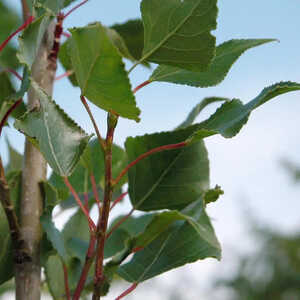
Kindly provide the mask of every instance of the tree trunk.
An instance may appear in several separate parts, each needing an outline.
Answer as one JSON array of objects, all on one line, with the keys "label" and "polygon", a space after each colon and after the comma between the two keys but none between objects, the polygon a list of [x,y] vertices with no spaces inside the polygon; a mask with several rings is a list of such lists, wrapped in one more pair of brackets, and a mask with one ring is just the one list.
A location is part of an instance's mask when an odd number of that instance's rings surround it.
[{"label": "tree trunk", "polygon": [[[42,213],[43,205],[43,197],[41,192],[39,182],[46,180],[47,165],[45,160],[40,152],[26,139],[23,167],[22,182],[22,193],[20,219],[21,234],[24,241],[25,247],[32,261],[27,261],[17,265],[15,269],[16,293],[16,300],[39,300],[41,294],[40,290],[41,284],[40,245],[42,234],[40,223],[40,217]],[[56,68],[49,61],[48,57],[53,44],[54,22],[49,27],[45,35],[34,64],[32,68],[32,75],[36,82],[50,95],[52,95],[53,85]],[[28,93],[28,108],[29,110],[37,106],[39,107],[39,102],[33,89],[30,89]]]}]

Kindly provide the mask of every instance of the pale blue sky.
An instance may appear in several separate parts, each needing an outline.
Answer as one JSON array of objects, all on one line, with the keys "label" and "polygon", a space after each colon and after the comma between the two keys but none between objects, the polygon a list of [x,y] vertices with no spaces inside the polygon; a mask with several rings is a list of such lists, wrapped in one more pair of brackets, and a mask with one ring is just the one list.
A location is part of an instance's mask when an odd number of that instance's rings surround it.
[{"label": "pale blue sky", "polygon": [[[249,121],[238,136],[230,140],[215,136],[206,140],[211,161],[211,185],[218,184],[225,190],[225,195],[208,209],[224,250],[224,260],[220,263],[211,260],[184,267],[167,275],[162,275],[161,280],[181,276],[183,270],[191,280],[196,276],[223,266],[227,262],[234,259],[229,245],[241,249],[256,247],[245,238],[244,216],[240,210],[246,206],[255,215],[272,226],[284,230],[291,230],[299,228],[300,220],[300,206],[299,202],[300,186],[295,186],[279,165],[278,160],[282,157],[290,157],[300,164],[299,114],[300,110],[300,92],[294,92],[271,101],[254,112]],[[257,95],[264,87],[280,81],[290,80],[300,82],[300,40],[299,36],[300,20],[300,0],[255,0],[247,1],[227,0],[219,2],[218,28],[215,32],[218,44],[232,38],[277,38],[281,43],[272,43],[247,51],[233,67],[225,81],[215,88],[201,89],[163,83],[154,83],[137,92],[137,102],[142,111],[140,123],[125,120],[120,122],[117,131],[116,141],[121,145],[127,136],[171,129],[178,125],[186,116],[193,106],[206,96],[221,96],[240,99],[246,103]],[[65,23],[65,27],[83,26],[90,22],[99,21],[106,25],[123,22],[130,18],[136,18],[140,16],[138,0],[90,0],[87,4],[68,18]],[[72,89],[65,78],[56,84],[54,99],[88,131],[92,130],[91,124],[80,104],[78,89]],[[148,78],[151,72],[139,66],[131,74],[132,83],[134,87]],[[103,113],[93,106],[93,110],[99,124],[104,123]],[[22,138],[11,135],[13,144],[20,149]],[[139,288],[134,297],[127,299],[140,299]],[[215,111],[215,106],[207,110],[206,116]],[[10,5],[14,5],[19,1],[9,0]],[[190,300],[201,299],[191,294]],[[58,73],[64,72],[59,68]],[[11,133],[12,129],[5,132]],[[1,151],[5,153],[2,146]]]}]

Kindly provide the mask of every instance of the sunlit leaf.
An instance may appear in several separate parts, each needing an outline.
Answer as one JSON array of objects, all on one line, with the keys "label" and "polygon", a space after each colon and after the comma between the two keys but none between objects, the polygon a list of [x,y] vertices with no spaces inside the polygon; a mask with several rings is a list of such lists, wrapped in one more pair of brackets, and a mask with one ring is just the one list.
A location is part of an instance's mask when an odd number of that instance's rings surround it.
[{"label": "sunlit leaf", "polygon": [[230,40],[220,45],[216,49],[216,55],[208,69],[202,72],[193,72],[176,67],[163,65],[158,66],[149,79],[151,81],[161,81],[188,85],[198,87],[205,87],[214,86],[223,81],[232,66],[243,53],[247,50],[260,45],[274,41],[274,39],[246,39],[244,40]]},{"label": "sunlit leaf", "polygon": [[82,28],[75,28],[70,30],[72,34],[70,51],[72,64],[83,96],[85,96],[96,105],[105,110],[109,111],[113,111],[123,117],[138,121],[140,112],[136,105],[133,93],[131,91],[130,83],[119,52],[112,43],[110,39],[107,35],[106,30],[99,22]]},{"label": "sunlit leaf", "polygon": [[215,55],[215,37],[209,32],[216,28],[217,9],[216,0],[191,0],[187,1],[175,0],[170,1],[152,0],[143,0],[141,4],[141,9],[145,32],[145,44],[141,61],[146,60],[160,64],[170,65],[194,71],[202,71],[206,69]]},{"label": "sunlit leaf", "polygon": [[15,122],[15,126],[17,129],[25,134],[36,144],[53,170],[62,176],[67,176],[71,174],[80,158],[89,140],[89,136],[72,120],[57,105],[33,80],[32,82],[32,86],[35,90],[40,101],[40,106],[33,110],[27,113],[20,119]]}]

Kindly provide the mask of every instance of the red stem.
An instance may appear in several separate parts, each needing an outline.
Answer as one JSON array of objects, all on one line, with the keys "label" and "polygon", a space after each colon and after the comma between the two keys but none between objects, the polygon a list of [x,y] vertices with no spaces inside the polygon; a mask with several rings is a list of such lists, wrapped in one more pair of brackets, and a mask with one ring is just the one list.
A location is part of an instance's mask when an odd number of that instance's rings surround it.
[{"label": "red stem", "polygon": [[66,266],[64,262],[62,262],[64,275],[65,290],[66,294],[66,298],[67,300],[71,300],[69,285],[68,280],[68,271]]},{"label": "red stem", "polygon": [[74,71],[70,70],[68,71],[67,71],[64,73],[60,75],[55,78],[55,81],[62,79],[66,77],[68,77],[74,73]]},{"label": "red stem", "polygon": [[10,40],[18,33],[24,29],[31,23],[34,21],[34,17],[32,16],[30,16],[17,30],[10,35],[9,36],[0,46],[0,52],[1,52]]},{"label": "red stem", "polygon": [[93,229],[91,230],[96,231],[96,226],[92,219],[90,218],[89,213],[84,206],[81,201],[78,195],[70,183],[67,177],[63,177],[64,181],[66,185],[69,189],[76,201],[80,207],[83,213],[84,213],[88,220],[89,226]]},{"label": "red stem", "polygon": [[132,285],[119,296],[114,300],[119,300],[123,298],[129,294],[137,287],[138,283],[133,283]]},{"label": "red stem", "polygon": [[83,193],[84,199],[84,206],[87,211],[89,211],[89,205],[88,201],[89,201],[88,193],[84,192],[86,193]]},{"label": "red stem", "polygon": [[114,206],[124,199],[124,198],[128,193],[129,192],[125,192],[121,194],[113,203],[110,208],[110,210],[112,210]]},{"label": "red stem", "polygon": [[90,177],[91,182],[92,186],[93,193],[99,210],[99,217],[101,213],[101,206],[99,196],[97,189],[97,185],[95,179],[94,174],[91,174]]},{"label": "red stem", "polygon": [[62,35],[66,37],[66,38],[70,38],[71,36],[72,35],[66,32],[62,32]]},{"label": "red stem", "polygon": [[73,296],[72,300],[79,300],[80,298],[81,293],[84,288],[85,283],[88,276],[89,271],[93,261],[93,259],[95,255],[95,250],[96,236],[93,234],[91,234],[88,251],[87,251],[85,263],[82,270],[80,278]]},{"label": "red stem", "polygon": [[151,83],[152,82],[148,80],[144,82],[136,87],[133,91],[134,94],[140,89],[147,85]]},{"label": "red stem", "polygon": [[132,208],[130,212],[115,224],[111,230],[106,234],[106,241],[114,231],[122,224],[131,216],[135,209],[136,208]]},{"label": "red stem", "polygon": [[175,144],[171,144],[157,147],[157,148],[152,149],[145,153],[140,155],[138,158],[126,166],[121,172],[117,178],[113,181],[113,185],[116,185],[121,179],[128,171],[129,169],[135,165],[140,161],[145,158],[155,153],[167,150],[177,149],[183,147],[187,146],[189,144],[186,142],[182,142]]},{"label": "red stem", "polygon": [[64,15],[64,19],[70,15],[73,11],[77,9],[88,1],[89,0],[85,0],[83,1],[74,7],[68,12]]},{"label": "red stem", "polygon": [[5,114],[1,121],[0,126],[0,135],[1,137],[2,130],[9,116],[18,105],[22,102],[22,99],[19,99],[19,100],[13,103],[13,104],[8,110]]},{"label": "red stem", "polygon": [[9,72],[16,76],[18,79],[22,81],[23,79],[23,77],[18,73],[14,70],[10,68],[5,69],[6,72]]}]

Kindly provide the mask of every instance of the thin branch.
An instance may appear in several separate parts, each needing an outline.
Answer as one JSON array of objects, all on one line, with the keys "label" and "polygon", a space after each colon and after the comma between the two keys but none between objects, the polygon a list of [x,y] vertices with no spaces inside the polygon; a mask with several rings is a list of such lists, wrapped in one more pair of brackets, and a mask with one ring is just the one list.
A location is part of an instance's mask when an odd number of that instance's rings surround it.
[{"label": "thin branch", "polygon": [[2,130],[9,116],[14,110],[15,108],[16,110],[17,106],[21,104],[22,100],[23,99],[19,99],[19,100],[13,103],[13,104],[8,110],[5,114],[0,123],[0,135],[1,137]]},{"label": "thin branch", "polygon": [[67,300],[71,300],[70,290],[69,288],[68,273],[67,267],[63,261],[62,260],[62,264],[64,276],[65,290],[66,294],[66,298]]},{"label": "thin branch", "polygon": [[85,263],[82,270],[81,275],[79,280],[75,291],[73,296],[72,300],[79,300],[80,298],[81,293],[84,288],[85,283],[88,276],[89,271],[94,259],[95,255],[95,250],[96,236],[92,233],[90,237],[90,240],[88,250],[86,254]]},{"label": "thin branch", "polygon": [[9,36],[0,46],[0,52],[1,52],[10,40],[18,33],[24,29],[31,23],[34,21],[34,17],[32,16],[30,16],[17,30],[10,35]]},{"label": "thin branch", "polygon": [[129,170],[132,167],[137,164],[141,160],[150,156],[153,154],[164,151],[169,150],[178,149],[186,146],[189,144],[186,142],[181,142],[181,143],[165,145],[152,149],[145,153],[140,155],[139,157],[125,167],[121,172],[118,177],[114,180],[113,181],[113,182],[114,187]]},{"label": "thin branch", "polygon": [[91,174],[90,177],[91,182],[92,186],[93,193],[99,210],[99,217],[101,214],[101,205],[98,192],[97,187],[97,185],[95,179],[94,174]]},{"label": "thin branch", "polygon": [[14,70],[10,68],[7,68],[3,71],[11,73],[17,77],[18,79],[22,81],[23,79],[23,78],[19,73]]},{"label": "thin branch", "polygon": [[84,199],[84,206],[87,211],[89,211],[89,197],[87,192],[85,192],[83,193]]},{"label": "thin branch", "polygon": [[93,125],[98,139],[103,151],[105,151],[105,143],[102,138],[100,132],[93,116],[86,100],[84,96],[82,94],[80,98],[91,120]]},{"label": "thin branch", "polygon": [[134,282],[136,283],[134,283],[126,290],[119,296],[114,300],[119,300],[123,298],[129,294],[134,290],[135,290],[138,284],[139,283]]},{"label": "thin branch", "polygon": [[144,82],[137,86],[133,91],[134,94],[140,89],[147,85],[151,83],[152,82],[148,80]]},{"label": "thin branch", "polygon": [[115,224],[111,230],[106,234],[106,240],[110,237],[113,232],[122,224],[131,216],[135,209],[136,208],[132,208],[130,212]]},{"label": "thin branch", "polygon": [[71,75],[75,72],[72,70],[68,70],[70,71],[67,71],[64,73],[60,75],[55,78],[55,81],[57,81],[66,77],[72,76]]},{"label": "thin branch", "polygon": [[112,204],[110,208],[110,210],[112,210],[116,204],[117,204],[124,199],[124,198],[128,193],[129,192],[125,192],[121,194]]},{"label": "thin branch", "polygon": [[96,231],[96,226],[92,219],[90,218],[89,213],[84,206],[81,201],[78,195],[70,183],[67,177],[63,177],[64,181],[66,185],[69,189],[75,199],[82,211],[84,213],[88,220],[89,226],[91,226],[92,230]]},{"label": "thin branch", "polygon": [[64,15],[64,18],[68,17],[70,14],[81,6],[85,4],[85,3],[89,1],[90,0],[85,0],[83,1],[74,7],[68,12]]},{"label": "thin branch", "polygon": [[110,201],[111,203],[113,189],[112,184],[112,149],[114,133],[115,129],[117,125],[118,117],[113,114],[109,113],[107,120],[107,133],[105,143],[105,182],[104,197],[101,212],[97,226],[97,231],[98,235],[97,240],[96,261],[94,281],[94,285],[93,300],[100,300],[101,294],[101,287],[103,283],[105,278],[103,272],[104,251],[105,239],[110,209]]}]

